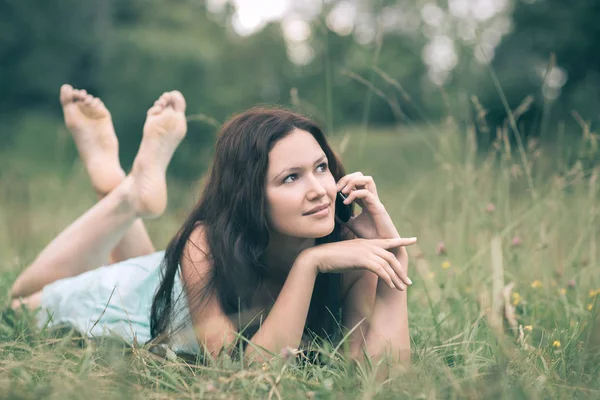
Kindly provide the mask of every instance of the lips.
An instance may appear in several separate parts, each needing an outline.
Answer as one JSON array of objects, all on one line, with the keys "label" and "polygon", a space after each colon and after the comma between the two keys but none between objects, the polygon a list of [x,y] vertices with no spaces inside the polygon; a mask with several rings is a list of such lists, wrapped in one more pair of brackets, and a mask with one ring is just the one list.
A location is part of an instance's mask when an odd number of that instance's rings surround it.
[{"label": "lips", "polygon": [[302,215],[310,215],[316,213],[329,207],[330,204],[328,203],[323,205],[317,206]]}]

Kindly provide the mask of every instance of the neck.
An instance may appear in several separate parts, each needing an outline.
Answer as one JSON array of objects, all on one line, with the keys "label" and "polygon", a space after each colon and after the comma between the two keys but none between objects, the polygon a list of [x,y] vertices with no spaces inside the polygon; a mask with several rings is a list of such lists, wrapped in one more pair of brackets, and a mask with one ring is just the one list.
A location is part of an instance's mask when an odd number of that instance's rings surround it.
[{"label": "neck", "polygon": [[285,236],[275,233],[271,233],[269,243],[266,250],[264,258],[267,269],[267,280],[277,282],[283,284],[290,270],[299,254],[304,250],[315,245],[315,238],[302,238]]}]

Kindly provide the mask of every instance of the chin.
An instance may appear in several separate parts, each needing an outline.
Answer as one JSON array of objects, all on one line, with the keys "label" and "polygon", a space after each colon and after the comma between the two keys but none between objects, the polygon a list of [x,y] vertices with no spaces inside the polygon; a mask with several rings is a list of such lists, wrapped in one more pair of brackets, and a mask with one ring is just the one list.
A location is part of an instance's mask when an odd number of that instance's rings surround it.
[{"label": "chin", "polygon": [[324,221],[320,223],[315,224],[307,229],[306,237],[313,238],[321,238],[327,236],[332,233],[335,227],[335,223],[333,219],[329,221]]}]

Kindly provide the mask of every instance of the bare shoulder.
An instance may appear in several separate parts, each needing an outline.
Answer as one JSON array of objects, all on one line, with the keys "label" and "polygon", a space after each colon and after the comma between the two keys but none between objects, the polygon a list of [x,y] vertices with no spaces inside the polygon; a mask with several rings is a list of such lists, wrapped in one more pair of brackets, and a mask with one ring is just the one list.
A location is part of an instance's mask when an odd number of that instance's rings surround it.
[{"label": "bare shoulder", "polygon": [[198,342],[202,345],[214,356],[218,353],[225,343],[234,340],[232,334],[238,330],[225,314],[215,294],[211,292],[208,297],[203,299],[197,295],[209,284],[213,267],[213,263],[207,238],[205,226],[198,224],[192,232],[184,249],[181,261],[181,269],[184,286],[188,296],[191,317]]},{"label": "bare shoulder", "polygon": [[185,285],[189,287],[198,287],[198,285],[204,286],[206,280],[212,269],[212,264],[210,261],[210,251],[206,235],[205,227],[201,224],[197,224],[190,236],[185,246],[181,260],[181,271]]}]

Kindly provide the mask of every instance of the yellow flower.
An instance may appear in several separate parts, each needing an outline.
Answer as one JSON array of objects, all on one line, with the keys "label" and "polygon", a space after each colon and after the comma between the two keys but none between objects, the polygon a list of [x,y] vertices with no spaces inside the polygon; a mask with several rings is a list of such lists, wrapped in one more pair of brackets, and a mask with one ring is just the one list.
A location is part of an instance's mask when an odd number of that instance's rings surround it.
[{"label": "yellow flower", "polygon": [[589,291],[589,297],[595,297],[598,293],[598,291],[592,289],[592,290]]},{"label": "yellow flower", "polygon": [[587,309],[588,311],[592,311],[593,307],[593,304],[591,303],[587,305]]},{"label": "yellow flower", "polygon": [[557,340],[555,340],[552,345],[552,346],[556,348],[560,348],[561,346],[561,342]]},{"label": "yellow flower", "polygon": [[433,279],[435,277],[435,273],[434,272],[430,272],[425,276],[429,279]]},{"label": "yellow flower", "polygon": [[472,288],[469,286],[468,285],[465,289],[465,293],[467,293],[467,294],[472,292]]},{"label": "yellow flower", "polygon": [[442,268],[445,269],[449,268],[451,265],[452,264],[448,261],[444,261],[441,265]]},{"label": "yellow flower", "polygon": [[533,328],[532,327],[531,325],[527,325],[522,328],[526,331],[531,332]]},{"label": "yellow flower", "polygon": [[538,288],[542,287],[542,282],[538,280],[536,280],[532,282],[531,287],[534,288]]},{"label": "yellow flower", "polygon": [[560,294],[563,295],[567,294],[566,293],[566,289],[565,288],[561,288],[560,290]]},{"label": "yellow flower", "polygon": [[520,302],[521,301],[521,297],[519,293],[518,292],[514,292],[512,295],[512,302],[513,306],[517,306]]}]

